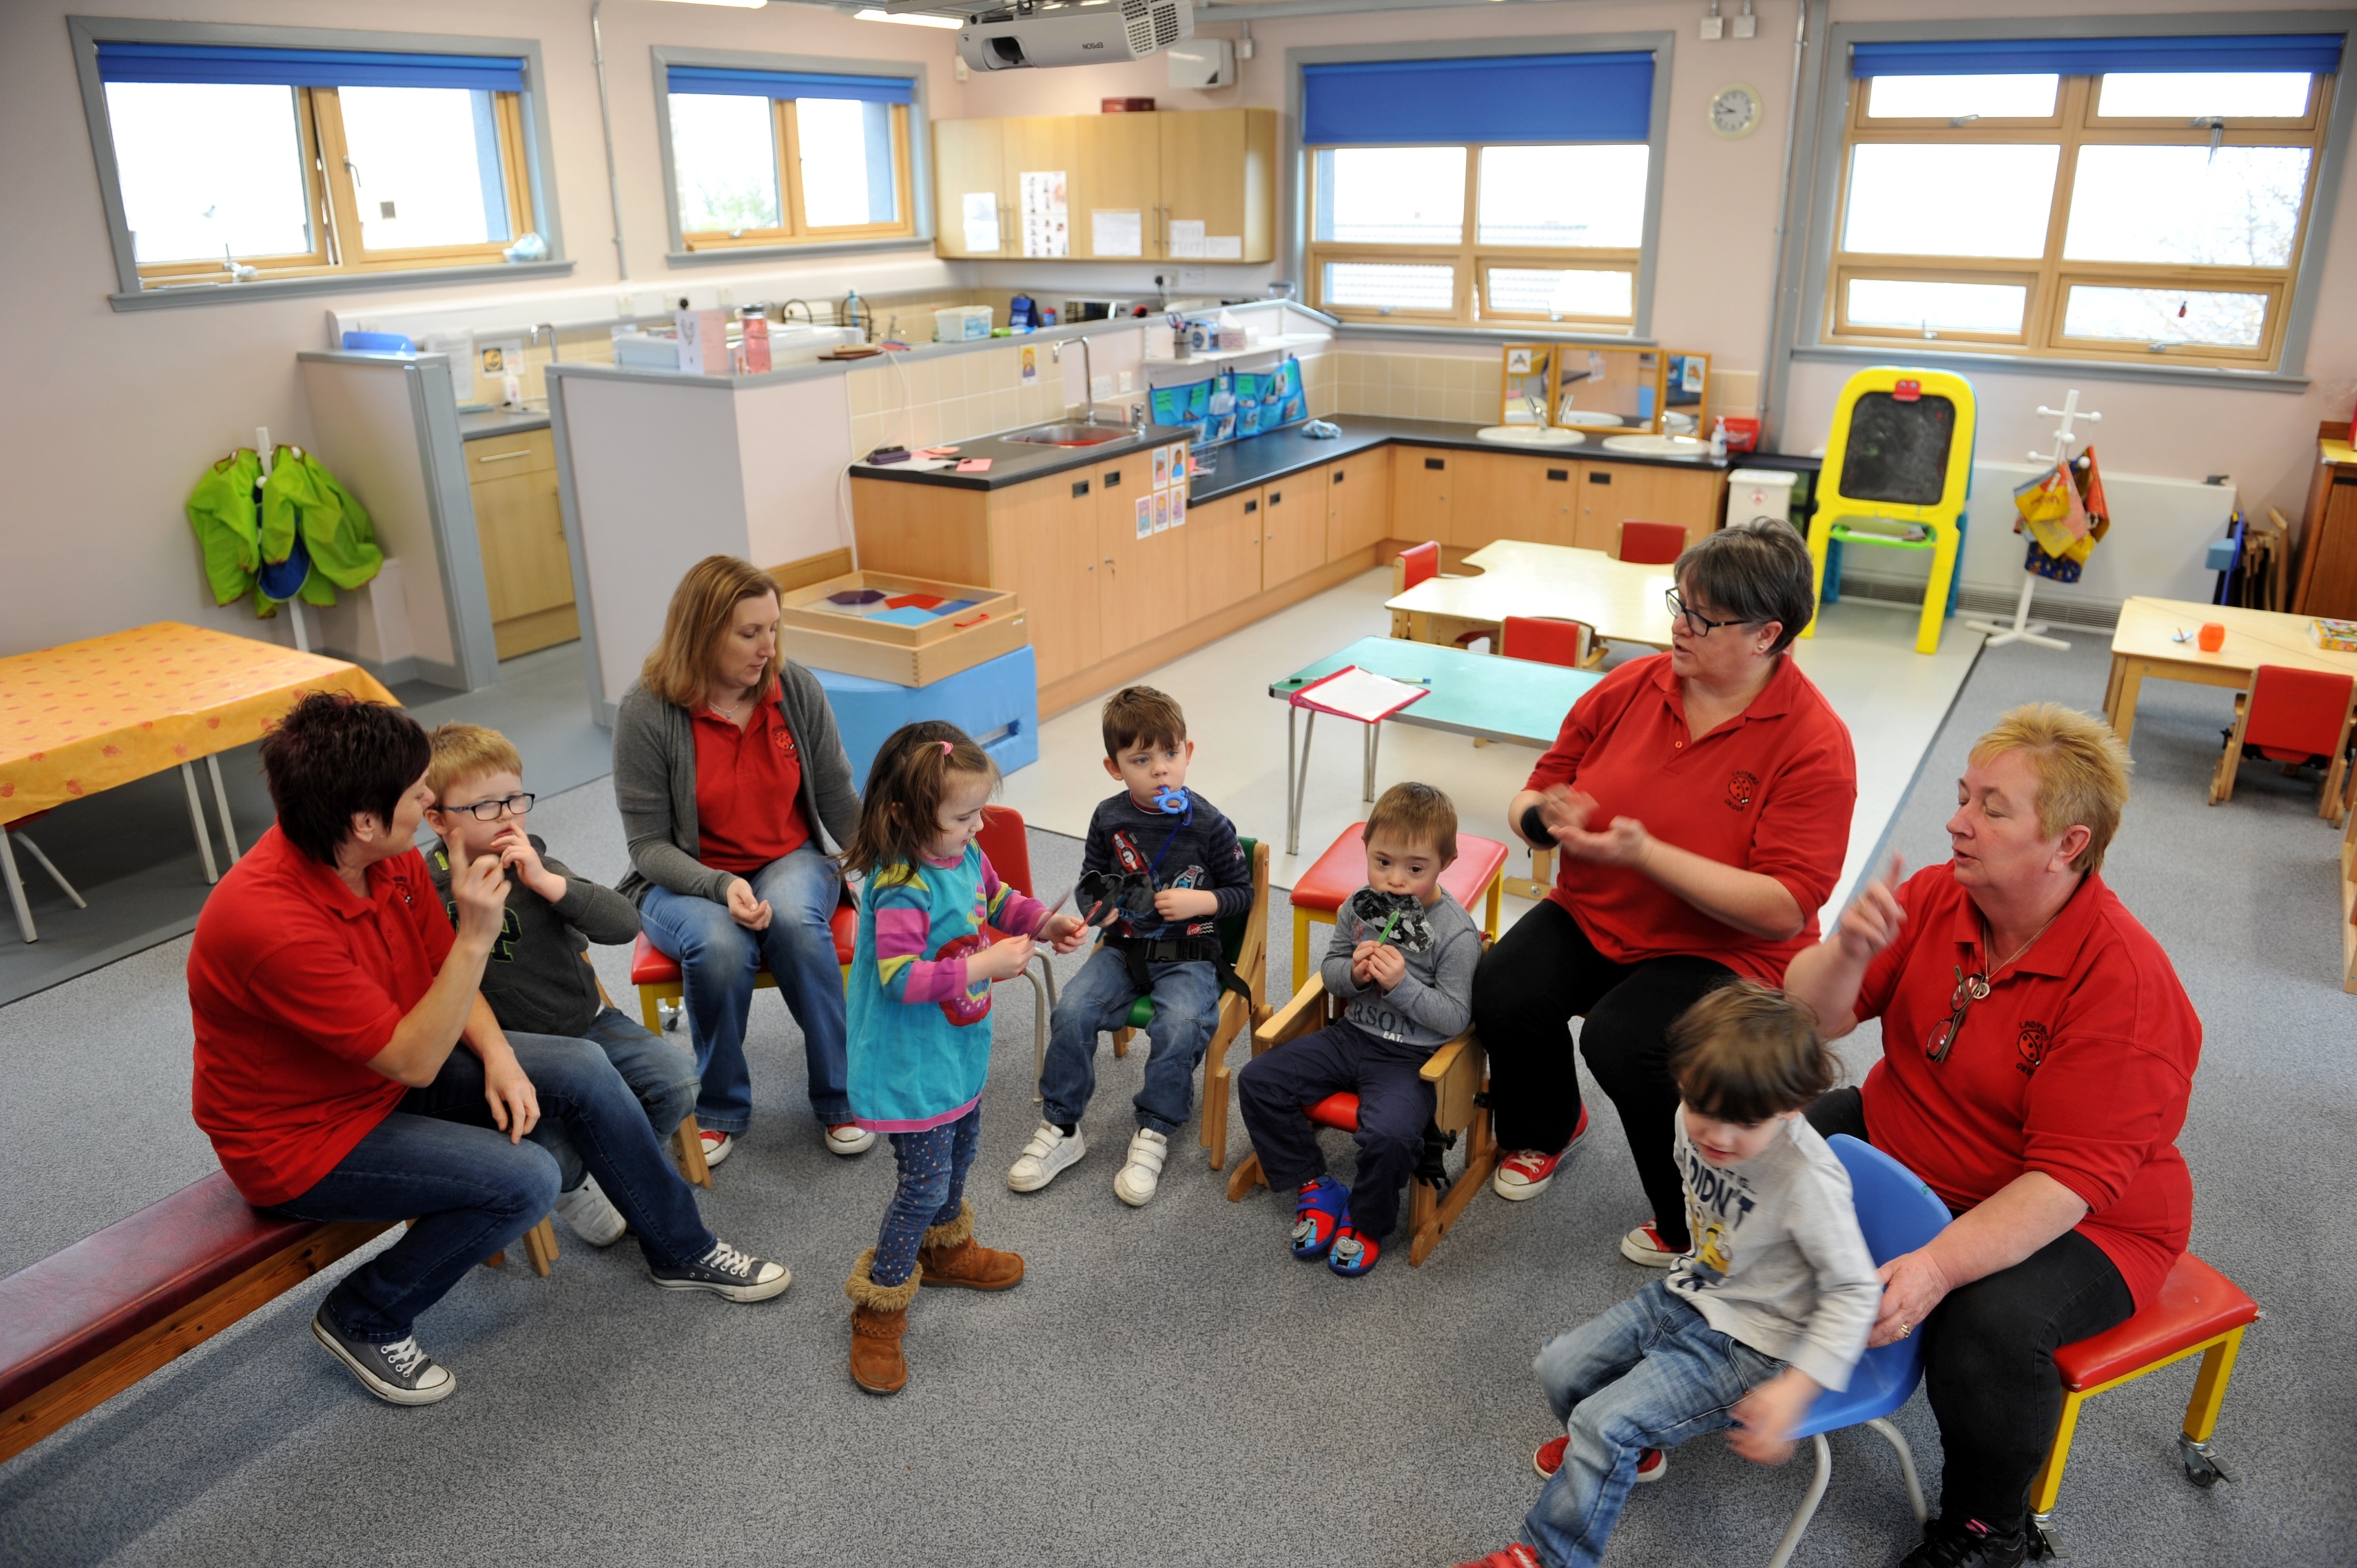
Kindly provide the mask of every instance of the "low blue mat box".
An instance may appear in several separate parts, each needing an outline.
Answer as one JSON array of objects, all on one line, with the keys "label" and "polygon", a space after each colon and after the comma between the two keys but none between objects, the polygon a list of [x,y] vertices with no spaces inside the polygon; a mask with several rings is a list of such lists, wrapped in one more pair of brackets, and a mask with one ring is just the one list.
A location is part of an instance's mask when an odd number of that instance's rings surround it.
[{"label": "low blue mat box", "polygon": [[784,655],[804,665],[909,686],[923,686],[1029,644],[1027,620],[1013,594],[990,588],[873,572],[852,572],[785,591],[780,596],[780,644]]}]

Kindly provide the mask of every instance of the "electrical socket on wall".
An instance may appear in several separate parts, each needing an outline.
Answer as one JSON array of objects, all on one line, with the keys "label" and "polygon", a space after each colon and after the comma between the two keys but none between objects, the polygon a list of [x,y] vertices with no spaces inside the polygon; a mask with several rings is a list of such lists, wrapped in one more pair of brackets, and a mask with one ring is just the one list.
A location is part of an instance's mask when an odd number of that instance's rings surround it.
[{"label": "electrical socket on wall", "polygon": [[1757,30],[1757,17],[1748,12],[1731,19],[1731,37],[1737,39],[1749,39],[1755,38]]}]

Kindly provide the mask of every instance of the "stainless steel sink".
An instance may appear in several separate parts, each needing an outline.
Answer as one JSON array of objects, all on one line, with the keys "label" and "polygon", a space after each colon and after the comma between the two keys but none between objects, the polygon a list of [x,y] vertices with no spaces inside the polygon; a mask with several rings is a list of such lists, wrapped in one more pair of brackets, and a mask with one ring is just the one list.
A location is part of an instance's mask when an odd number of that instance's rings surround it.
[{"label": "stainless steel sink", "polygon": [[1138,433],[1122,425],[1057,424],[1006,435],[999,438],[1009,442],[1061,446],[1092,446],[1132,438]]}]

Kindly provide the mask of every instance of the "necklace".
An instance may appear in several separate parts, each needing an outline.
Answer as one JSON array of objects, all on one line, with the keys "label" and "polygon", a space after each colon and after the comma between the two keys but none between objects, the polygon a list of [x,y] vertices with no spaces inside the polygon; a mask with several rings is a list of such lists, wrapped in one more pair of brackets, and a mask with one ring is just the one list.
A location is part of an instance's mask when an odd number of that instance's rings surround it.
[{"label": "necklace", "polygon": [[[2060,909],[2007,958],[1994,966],[1985,965],[1979,972],[1967,977],[1959,964],[1955,969],[1957,983],[1952,997],[1953,1014],[1934,1033],[1925,1047],[1927,1058],[1934,1063],[1944,1062],[1972,1004],[1991,994],[1992,980],[2026,953],[2060,916]],[[1984,915],[1980,921],[1985,959],[1993,946],[1993,934]]]}]

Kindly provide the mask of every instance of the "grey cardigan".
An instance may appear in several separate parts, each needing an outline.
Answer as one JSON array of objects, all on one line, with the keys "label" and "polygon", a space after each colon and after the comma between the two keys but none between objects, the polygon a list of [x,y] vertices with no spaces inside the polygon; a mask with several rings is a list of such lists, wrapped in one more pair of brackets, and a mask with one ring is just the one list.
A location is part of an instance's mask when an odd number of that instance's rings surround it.
[{"label": "grey cardigan", "polygon": [[[725,904],[727,886],[738,875],[702,864],[696,805],[695,746],[690,712],[634,682],[619,703],[613,738],[613,787],[633,867],[617,889],[637,904],[651,885]],[[830,838],[836,850],[849,842],[856,825],[860,800],[824,690],[806,669],[789,660],[780,660],[779,707],[803,764],[798,805],[823,850]]]}]

